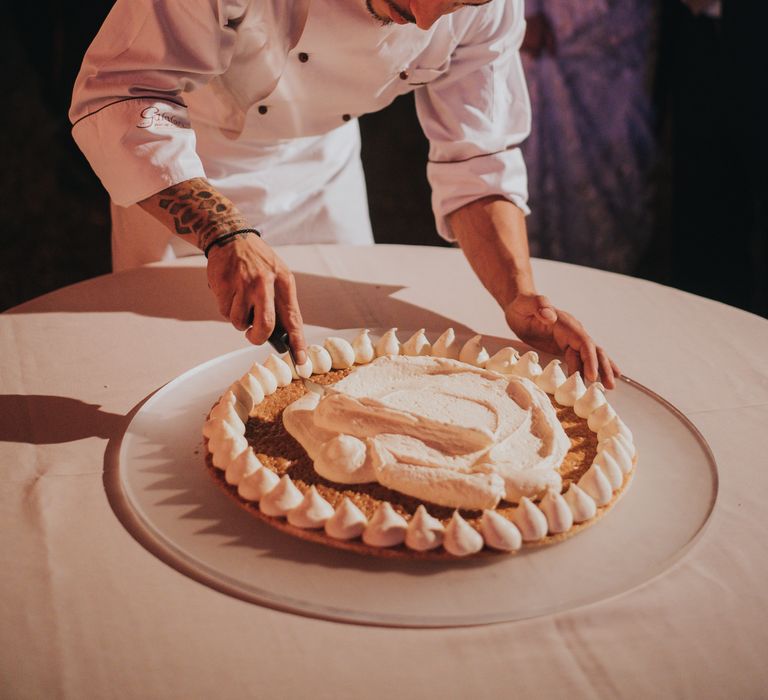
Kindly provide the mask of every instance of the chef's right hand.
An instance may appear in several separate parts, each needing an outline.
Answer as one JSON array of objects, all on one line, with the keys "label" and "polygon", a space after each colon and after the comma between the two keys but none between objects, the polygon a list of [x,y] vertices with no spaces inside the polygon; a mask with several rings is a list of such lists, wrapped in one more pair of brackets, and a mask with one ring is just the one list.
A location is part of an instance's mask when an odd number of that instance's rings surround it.
[{"label": "chef's right hand", "polygon": [[288,267],[260,237],[253,235],[243,237],[237,236],[220,247],[214,246],[209,251],[207,270],[208,283],[217,300],[220,312],[239,330],[245,331],[246,338],[255,345],[263,344],[273,332],[277,314],[289,336],[290,344],[299,365],[307,360],[301,313],[299,307],[294,276]]}]

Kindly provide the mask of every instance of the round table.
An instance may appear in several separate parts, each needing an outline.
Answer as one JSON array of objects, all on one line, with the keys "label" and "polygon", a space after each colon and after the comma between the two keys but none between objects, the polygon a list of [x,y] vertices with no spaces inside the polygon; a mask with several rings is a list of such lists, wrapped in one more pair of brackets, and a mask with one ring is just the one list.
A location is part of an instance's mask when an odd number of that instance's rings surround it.
[{"label": "round table", "polygon": [[[612,354],[625,373],[671,402],[693,422],[715,453],[720,477],[718,504],[703,536],[676,564],[651,581],[622,595],[561,613],[508,623],[441,629],[401,629],[330,622],[260,606],[216,591],[166,564],[128,532],[109,503],[106,463],[141,402],[165,383],[208,359],[244,347],[243,336],[221,319],[206,285],[203,258],[194,257],[97,278],[45,295],[1,315],[0,464],[3,470],[0,523],[3,575],[0,581],[0,677],[7,697],[194,698],[249,696],[282,698],[439,697],[497,697],[506,694],[540,697],[759,697],[768,686],[768,586],[767,508],[763,504],[768,478],[761,436],[768,426],[768,321],[730,307],[648,282],[571,265],[533,260],[538,287],[558,305],[571,310]],[[307,328],[453,328],[498,337],[509,336],[502,314],[456,249],[392,246],[290,246],[278,251],[295,272]]]}]

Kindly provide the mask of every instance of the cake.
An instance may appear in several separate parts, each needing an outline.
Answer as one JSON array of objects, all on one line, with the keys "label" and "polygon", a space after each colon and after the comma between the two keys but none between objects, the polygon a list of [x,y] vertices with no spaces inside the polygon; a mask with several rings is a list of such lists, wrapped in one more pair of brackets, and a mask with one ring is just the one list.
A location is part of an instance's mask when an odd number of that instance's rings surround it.
[{"label": "cake", "polygon": [[[557,358],[542,368],[536,351],[520,354],[508,346],[489,356],[478,335],[462,343],[449,328],[432,345],[422,329],[401,344],[393,328],[374,341],[365,329],[351,341],[336,336],[309,347],[307,363],[295,368],[287,357],[272,354],[233,383],[213,406],[203,427],[209,471],[220,486],[245,509],[272,526],[306,540],[367,554],[395,557],[450,558],[521,550],[559,542],[592,525],[615,504],[635,474],[636,452],[630,431],[611,406],[600,383],[585,384],[578,371],[568,376]],[[329,387],[323,395],[305,390],[302,377]]]}]

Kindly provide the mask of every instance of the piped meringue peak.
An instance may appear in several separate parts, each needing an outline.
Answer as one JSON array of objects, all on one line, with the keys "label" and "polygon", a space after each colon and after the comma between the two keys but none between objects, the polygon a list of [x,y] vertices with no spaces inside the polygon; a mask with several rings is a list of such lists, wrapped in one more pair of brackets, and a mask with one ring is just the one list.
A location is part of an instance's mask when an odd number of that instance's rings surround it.
[{"label": "piped meringue peak", "polygon": [[[467,557],[484,550],[511,553],[526,547],[553,543],[593,522],[603,510],[612,507],[633,476],[637,453],[632,433],[606,399],[604,387],[596,381],[587,386],[578,372],[567,376],[557,358],[543,367],[535,350],[520,354],[509,346],[489,354],[480,335],[460,339],[450,327],[431,344],[425,328],[406,335],[402,344],[394,327],[377,338],[365,329],[346,339],[343,333],[308,347],[307,360],[296,372],[286,358],[271,354],[223,392],[202,428],[214,470],[225,484],[264,519],[287,521],[287,527],[367,552],[393,548],[431,556]],[[282,410],[283,427],[304,449],[318,477],[292,479],[292,473],[252,448],[247,438],[262,402],[273,402],[301,378],[334,370],[347,372],[323,397],[309,391]],[[572,426],[575,414],[591,435],[587,452],[577,450],[570,458],[571,440],[559,420],[558,410]],[[377,496],[372,509],[353,494],[359,488],[390,489],[391,500]],[[413,510],[403,509],[402,500],[419,503]]]}]

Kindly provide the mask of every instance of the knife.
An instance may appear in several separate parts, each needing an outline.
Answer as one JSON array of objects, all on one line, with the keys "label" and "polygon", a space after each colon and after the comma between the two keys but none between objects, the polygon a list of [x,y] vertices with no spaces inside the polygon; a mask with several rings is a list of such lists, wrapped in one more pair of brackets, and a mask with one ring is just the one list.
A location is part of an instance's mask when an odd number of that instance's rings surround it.
[{"label": "knife", "polygon": [[[275,327],[267,342],[280,354],[287,354],[293,367],[294,372],[298,375],[296,368],[298,364],[292,348],[290,346],[288,333],[282,325],[279,319],[276,318]],[[331,393],[335,393],[334,391],[307,378],[300,377],[306,389],[322,397]]]}]

